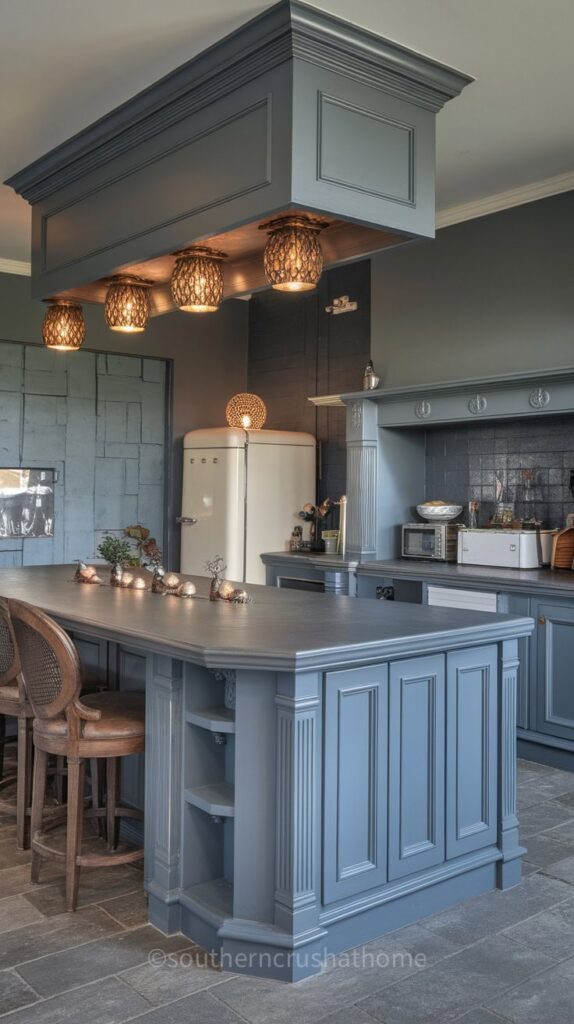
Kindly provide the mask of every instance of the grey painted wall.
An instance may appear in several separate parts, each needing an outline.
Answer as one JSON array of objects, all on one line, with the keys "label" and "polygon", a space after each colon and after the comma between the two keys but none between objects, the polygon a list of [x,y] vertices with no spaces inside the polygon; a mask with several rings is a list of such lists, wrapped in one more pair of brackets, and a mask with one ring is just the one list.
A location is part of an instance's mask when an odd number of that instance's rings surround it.
[{"label": "grey painted wall", "polygon": [[83,351],[71,354],[54,353],[33,345],[4,342],[0,344],[0,464],[4,467],[52,468],[56,470],[54,536],[36,538],[0,537],[0,564],[9,565],[58,563],[93,558],[104,533],[117,532],[130,523],[143,522],[163,543],[164,511],[164,473],[166,430],[166,361]]},{"label": "grey painted wall", "polygon": [[572,243],[574,216],[574,191],[438,231],[435,241],[413,242],[388,251],[372,259],[372,357],[386,387],[574,365],[574,301]]},{"label": "grey painted wall", "polygon": [[[171,362],[171,454],[165,468],[168,503],[166,519],[169,565],[177,569],[179,563],[179,530],[174,521],[179,512],[181,497],[182,438],[186,431],[197,427],[218,426],[225,424],[225,405],[231,395],[246,388],[248,313],[249,303],[233,300],[224,303],[218,313],[203,317],[187,315],[179,312],[151,319],[145,334],[130,338],[110,331],[105,327],[102,307],[84,306],[88,334],[82,352],[94,351],[162,358]],[[0,341],[23,342],[41,345],[41,325],[44,312],[43,304],[30,300],[30,279],[20,276],[0,274]]]},{"label": "grey painted wall", "polygon": [[[248,387],[263,398],[269,408],[266,427],[307,432],[315,435],[320,443],[318,498],[337,498],[346,490],[346,455],[345,440],[346,414],[344,408],[317,408],[308,401],[309,396],[354,390],[361,386],[364,369],[369,353],[370,323],[370,266],[368,260],[327,270],[323,275],[316,291],[301,295],[284,294],[269,289],[252,297],[250,304]],[[336,316],[328,315],[324,308],[343,293],[358,301],[358,311]]]}]

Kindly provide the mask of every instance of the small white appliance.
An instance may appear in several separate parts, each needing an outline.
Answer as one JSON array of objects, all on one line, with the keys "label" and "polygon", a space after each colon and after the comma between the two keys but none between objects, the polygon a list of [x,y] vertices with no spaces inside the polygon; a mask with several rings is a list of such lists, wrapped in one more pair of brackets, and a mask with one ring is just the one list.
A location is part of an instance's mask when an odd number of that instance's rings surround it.
[{"label": "small white appliance", "polygon": [[521,569],[533,569],[551,563],[552,542],[555,531],[551,530],[474,529],[462,528],[458,535],[458,554],[457,561],[462,564]]},{"label": "small white appliance", "polygon": [[296,513],[308,502],[314,502],[316,486],[316,442],[313,436],[303,433],[269,430],[245,430],[241,428],[226,427],[190,431],[184,438],[184,455],[181,528],[181,572],[205,576],[205,561],[221,554],[227,565],[226,576],[236,582],[265,583],[265,568],[259,556],[265,551],[285,550],[296,521]]}]

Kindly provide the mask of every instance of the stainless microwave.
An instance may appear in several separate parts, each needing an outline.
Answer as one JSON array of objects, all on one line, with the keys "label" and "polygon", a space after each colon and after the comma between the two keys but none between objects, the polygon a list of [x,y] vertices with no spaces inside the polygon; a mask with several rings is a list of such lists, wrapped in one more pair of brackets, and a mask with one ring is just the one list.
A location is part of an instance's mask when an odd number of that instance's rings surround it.
[{"label": "stainless microwave", "polygon": [[457,542],[459,527],[451,523],[427,523],[406,524],[402,526],[402,557],[453,562],[457,561]]}]

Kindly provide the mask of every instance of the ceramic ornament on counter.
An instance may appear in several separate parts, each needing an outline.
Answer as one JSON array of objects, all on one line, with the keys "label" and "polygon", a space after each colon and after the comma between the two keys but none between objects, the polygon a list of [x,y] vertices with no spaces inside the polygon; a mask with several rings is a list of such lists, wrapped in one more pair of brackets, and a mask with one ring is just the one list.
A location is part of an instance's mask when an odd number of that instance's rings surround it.
[{"label": "ceramic ornament on counter", "polygon": [[183,598],[189,598],[193,597],[196,593],[196,588],[193,582],[189,581],[185,581],[181,583],[179,591],[179,596]]},{"label": "ceramic ornament on counter", "polygon": [[97,574],[97,570],[93,566],[89,566],[80,561],[76,570],[74,578],[77,582],[92,584],[101,584],[102,580]]},{"label": "ceramic ornament on counter", "polygon": [[235,592],[235,588],[234,584],[227,580],[223,580],[220,585],[218,589],[218,594],[221,599],[226,600],[230,600]]},{"label": "ceramic ornament on counter", "polygon": [[181,582],[178,575],[172,572],[165,574],[163,578],[164,594],[169,595],[176,595],[179,589]]},{"label": "ceramic ornament on counter", "polygon": [[130,584],[130,588],[136,590],[145,590],[147,589],[145,581],[142,577],[136,576]]}]

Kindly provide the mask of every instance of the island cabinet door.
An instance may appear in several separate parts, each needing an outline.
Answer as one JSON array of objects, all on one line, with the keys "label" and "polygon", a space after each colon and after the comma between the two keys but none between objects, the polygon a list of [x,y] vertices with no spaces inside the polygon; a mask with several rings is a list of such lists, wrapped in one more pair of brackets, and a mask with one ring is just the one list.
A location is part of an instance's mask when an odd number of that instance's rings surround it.
[{"label": "island cabinet door", "polygon": [[445,745],[444,736],[445,706],[445,660],[443,655],[410,659],[394,663],[390,667],[389,774],[389,879],[394,879],[426,869],[444,860],[444,815],[445,811],[444,786]]},{"label": "island cabinet door", "polygon": [[535,601],[532,614],[537,618],[536,727],[538,731],[555,737],[574,741],[574,603],[564,604],[553,602]]},{"label": "island cabinet door", "polygon": [[448,860],[496,842],[497,826],[497,700],[498,650],[496,644],[448,653],[447,658],[447,808],[446,831]]},{"label": "island cabinet door", "polygon": [[323,879],[323,902],[330,903],[383,884],[387,879],[386,835],[387,825],[387,799],[388,665],[330,673],[326,675],[324,752],[325,758]]}]

